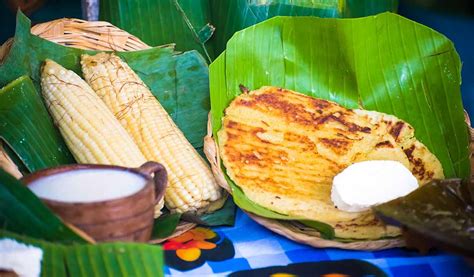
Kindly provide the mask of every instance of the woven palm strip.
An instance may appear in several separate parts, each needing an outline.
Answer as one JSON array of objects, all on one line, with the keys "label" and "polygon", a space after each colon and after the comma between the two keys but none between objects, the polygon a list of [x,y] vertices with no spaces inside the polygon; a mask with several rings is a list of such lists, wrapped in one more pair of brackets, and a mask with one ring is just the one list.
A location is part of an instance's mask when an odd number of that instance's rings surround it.
[{"label": "woven palm strip", "polygon": [[[385,239],[369,241],[341,242],[332,240],[328,240],[321,238],[320,233],[314,229],[303,226],[297,222],[271,219],[266,218],[244,211],[255,221],[276,233],[286,237],[291,240],[318,248],[332,247],[336,248],[356,250],[378,250],[405,246],[404,242],[401,238]],[[208,131],[204,141],[204,151],[207,158],[211,165],[211,168],[220,186],[227,190],[230,194],[231,191],[222,171],[221,162],[219,155],[218,147],[213,137],[211,121],[209,116],[208,123]],[[474,164],[474,159],[472,154],[474,150],[474,130],[469,127],[471,136],[471,169]],[[471,126],[468,116],[466,112],[466,123]]]},{"label": "woven palm strip", "polygon": [[[107,22],[99,21],[86,21],[78,19],[66,18],[56,20],[35,25],[31,30],[32,34],[56,43],[66,46],[88,50],[109,51],[134,51],[152,48],[136,37],[126,32]],[[13,174],[18,178],[22,177],[17,167],[3,150],[0,143],[0,167]],[[150,241],[152,243],[157,243],[179,235],[195,227],[197,224],[182,221],[172,235],[164,239]],[[0,47],[0,63],[5,58],[13,43],[13,39],[9,39],[5,44]]]}]

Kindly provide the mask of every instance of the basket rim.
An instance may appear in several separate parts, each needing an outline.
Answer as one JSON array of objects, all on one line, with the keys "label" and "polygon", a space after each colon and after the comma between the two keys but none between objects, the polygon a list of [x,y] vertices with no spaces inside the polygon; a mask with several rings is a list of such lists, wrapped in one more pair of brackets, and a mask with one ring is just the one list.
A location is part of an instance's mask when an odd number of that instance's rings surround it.
[{"label": "basket rim", "polygon": [[[147,49],[151,47],[137,37],[129,33],[106,21],[89,21],[81,19],[65,17],[33,25],[30,30],[32,34],[42,38],[64,46],[90,50],[107,51],[134,51]],[[6,40],[0,47],[0,64],[8,57],[9,51],[14,42],[14,37]]]},{"label": "basket rim", "polygon": [[318,236],[313,236],[302,232],[298,232],[298,227],[291,221],[287,222],[280,220],[271,219],[259,216],[246,211],[243,211],[252,219],[259,224],[274,232],[294,241],[312,246],[318,248],[328,247],[351,250],[380,250],[405,246],[404,240],[399,236],[392,238],[384,238],[376,240],[366,240],[346,242],[342,242],[335,240],[324,239]]}]

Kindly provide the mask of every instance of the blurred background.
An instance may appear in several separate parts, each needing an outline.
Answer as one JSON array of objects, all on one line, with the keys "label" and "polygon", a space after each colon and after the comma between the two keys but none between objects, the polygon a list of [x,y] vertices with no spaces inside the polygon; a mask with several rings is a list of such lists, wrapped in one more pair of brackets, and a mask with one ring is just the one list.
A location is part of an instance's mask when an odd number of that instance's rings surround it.
[{"label": "blurred background", "polygon": [[[463,71],[462,75],[463,79],[462,90],[464,105],[469,114],[474,118],[474,54],[472,50],[474,47],[474,36],[470,33],[474,27],[474,0],[400,0],[398,10],[399,14],[428,26],[442,33],[454,42],[463,62]],[[13,36],[15,25],[15,14],[18,6],[22,7],[23,12],[29,16],[33,24],[63,17],[69,17],[82,18],[81,4],[81,0],[0,0],[0,39],[0,44]]]}]

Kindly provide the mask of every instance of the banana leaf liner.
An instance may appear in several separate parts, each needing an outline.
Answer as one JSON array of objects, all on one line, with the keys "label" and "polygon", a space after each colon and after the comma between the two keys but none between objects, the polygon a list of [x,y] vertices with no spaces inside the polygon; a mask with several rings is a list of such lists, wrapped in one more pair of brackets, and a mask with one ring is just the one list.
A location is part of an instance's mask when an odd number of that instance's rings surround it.
[{"label": "banana leaf liner", "polygon": [[[134,51],[152,48],[137,38],[114,26],[107,22],[90,22],[77,19],[70,19],[64,18],[49,22],[38,24],[31,28],[31,33],[40,37],[61,45],[88,50],[111,51]],[[5,149],[8,145],[4,144],[0,144],[0,167],[17,178],[21,178],[21,174],[17,164],[13,161],[15,157],[9,154]],[[185,221],[181,221],[172,234],[166,237],[157,239],[152,239],[149,243],[159,243],[170,238],[177,236],[195,227],[197,224]],[[0,49],[0,63],[6,59],[14,40],[10,38]],[[75,226],[68,226],[73,228]]]},{"label": "banana leaf liner", "polygon": [[240,92],[239,85],[243,84],[252,91],[266,85],[286,88],[312,96],[336,102],[349,108],[359,108],[392,114],[406,121],[415,128],[417,138],[435,154],[442,164],[446,178],[469,178],[471,170],[470,160],[472,156],[473,140],[468,118],[463,112],[460,91],[460,75],[461,63],[453,45],[446,37],[425,26],[391,13],[386,13],[357,19],[328,19],[309,17],[276,17],[238,32],[227,42],[227,49],[210,65],[211,109],[208,124],[208,133],[204,142],[204,151],[221,186],[232,194],[236,203],[258,223],[277,233],[295,241],[317,247],[331,247],[347,249],[374,250],[405,246],[402,237],[389,238],[367,241],[335,238],[328,236],[320,225],[310,229],[301,223],[301,219],[279,214],[264,208],[248,199],[226,174],[220,158],[217,143],[217,132],[221,127],[225,108]]}]

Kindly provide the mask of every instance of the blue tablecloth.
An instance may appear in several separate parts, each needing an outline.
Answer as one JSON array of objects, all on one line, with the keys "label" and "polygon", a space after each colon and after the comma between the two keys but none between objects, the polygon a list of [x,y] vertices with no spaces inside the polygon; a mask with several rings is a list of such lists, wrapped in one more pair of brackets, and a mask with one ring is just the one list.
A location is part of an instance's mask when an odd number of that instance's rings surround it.
[{"label": "blue tablecloth", "polygon": [[[193,269],[180,270],[169,265],[165,270],[166,274],[175,276],[184,275],[188,276],[227,275],[232,272],[272,266],[278,266],[304,262],[312,262],[349,259],[359,259],[370,263],[381,269],[390,276],[473,276],[474,272],[462,258],[439,251],[431,252],[427,255],[421,255],[416,252],[400,248],[380,251],[354,251],[335,249],[318,249],[291,241],[266,229],[253,221],[239,209],[237,216],[235,226],[214,228],[214,232],[219,236],[218,245],[226,238],[232,242],[234,252],[233,256],[221,261],[206,260],[204,264]],[[169,258],[166,263],[171,264]],[[166,250],[172,253],[173,250]]]}]

